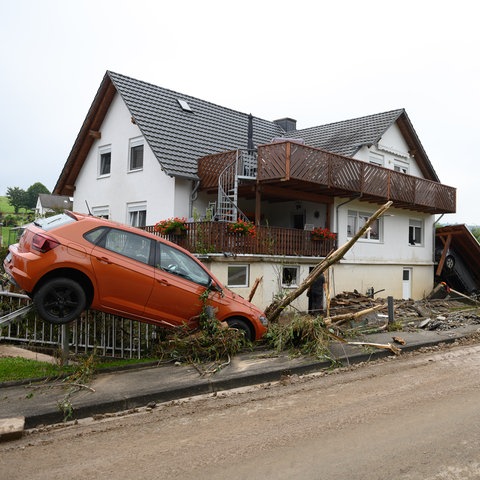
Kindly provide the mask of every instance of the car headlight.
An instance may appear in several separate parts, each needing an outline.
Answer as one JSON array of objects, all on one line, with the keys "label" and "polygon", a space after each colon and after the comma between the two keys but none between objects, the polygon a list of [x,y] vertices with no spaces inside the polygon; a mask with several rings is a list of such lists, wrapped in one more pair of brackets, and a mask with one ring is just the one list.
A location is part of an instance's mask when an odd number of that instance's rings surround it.
[{"label": "car headlight", "polygon": [[268,325],[268,319],[263,315],[259,317],[259,319],[261,323],[264,327],[267,327]]}]

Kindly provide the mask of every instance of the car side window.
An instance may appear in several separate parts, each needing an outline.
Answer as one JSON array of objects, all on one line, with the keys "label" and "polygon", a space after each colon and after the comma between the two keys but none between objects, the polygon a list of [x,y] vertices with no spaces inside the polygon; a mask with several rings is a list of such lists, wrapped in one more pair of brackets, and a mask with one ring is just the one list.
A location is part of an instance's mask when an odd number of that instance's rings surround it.
[{"label": "car side window", "polygon": [[[109,228],[105,229],[98,229],[88,233],[84,238],[106,249],[145,264],[150,264],[150,255],[152,248],[153,240],[140,235],[118,229]],[[100,234],[97,230],[101,230]]]},{"label": "car side window", "polygon": [[205,270],[186,254],[161,242],[157,242],[157,248],[156,267],[168,273],[180,276],[186,279],[206,287],[210,286],[211,278]]}]

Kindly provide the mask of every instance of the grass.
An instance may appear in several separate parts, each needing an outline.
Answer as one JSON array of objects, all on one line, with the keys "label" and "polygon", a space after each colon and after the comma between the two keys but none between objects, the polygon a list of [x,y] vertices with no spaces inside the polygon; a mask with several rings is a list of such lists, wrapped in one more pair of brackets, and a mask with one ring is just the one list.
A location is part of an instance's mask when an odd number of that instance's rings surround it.
[{"label": "grass", "polygon": [[0,382],[15,381],[29,379],[50,377],[53,378],[72,372],[74,367],[60,367],[60,366],[39,361],[26,359],[19,357],[8,357],[4,358],[0,358]]},{"label": "grass", "polygon": [[[79,367],[72,365],[62,367],[58,365],[48,363],[35,360],[26,359],[19,357],[6,357],[0,359],[0,382],[17,381],[42,378],[56,378],[65,375],[72,375]],[[96,362],[94,366],[95,371],[99,371],[110,368],[119,368],[132,365],[147,363],[158,361],[158,359],[144,358],[142,359],[115,359],[106,361]]]}]

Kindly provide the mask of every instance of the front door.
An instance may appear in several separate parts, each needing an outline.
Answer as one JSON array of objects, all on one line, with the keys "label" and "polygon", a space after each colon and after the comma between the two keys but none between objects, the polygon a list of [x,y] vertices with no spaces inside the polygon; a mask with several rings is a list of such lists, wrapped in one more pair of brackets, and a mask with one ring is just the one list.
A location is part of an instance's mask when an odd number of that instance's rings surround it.
[{"label": "front door", "polygon": [[402,293],[402,298],[405,299],[410,299],[411,297],[411,286],[412,272],[412,268],[403,268],[403,272]]}]

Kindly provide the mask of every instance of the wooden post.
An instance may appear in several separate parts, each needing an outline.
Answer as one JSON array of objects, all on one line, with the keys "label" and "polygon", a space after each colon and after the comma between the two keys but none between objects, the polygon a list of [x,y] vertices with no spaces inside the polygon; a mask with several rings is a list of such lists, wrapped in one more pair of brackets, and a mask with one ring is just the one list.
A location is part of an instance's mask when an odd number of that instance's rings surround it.
[{"label": "wooden post", "polygon": [[62,350],[61,355],[61,362],[62,366],[67,366],[68,364],[69,350],[69,331],[68,324],[63,324],[61,328],[61,346]]}]

